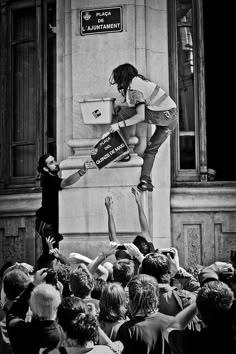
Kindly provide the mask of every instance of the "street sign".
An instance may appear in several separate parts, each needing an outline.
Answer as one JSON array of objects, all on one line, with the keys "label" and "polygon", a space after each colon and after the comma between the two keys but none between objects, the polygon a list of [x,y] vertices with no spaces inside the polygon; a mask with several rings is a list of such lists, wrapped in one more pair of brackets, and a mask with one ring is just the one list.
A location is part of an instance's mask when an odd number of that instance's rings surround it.
[{"label": "street sign", "polygon": [[119,32],[123,31],[122,7],[114,7],[110,8],[90,9],[80,11],[80,31],[81,35],[98,34],[104,33]]},{"label": "street sign", "polygon": [[122,137],[118,131],[117,131],[113,133],[110,133],[103,138],[98,141],[94,146],[92,151],[91,152],[91,157],[94,162],[95,165],[99,170],[105,167],[107,167],[111,164],[121,159],[129,153],[129,149],[125,141]]}]

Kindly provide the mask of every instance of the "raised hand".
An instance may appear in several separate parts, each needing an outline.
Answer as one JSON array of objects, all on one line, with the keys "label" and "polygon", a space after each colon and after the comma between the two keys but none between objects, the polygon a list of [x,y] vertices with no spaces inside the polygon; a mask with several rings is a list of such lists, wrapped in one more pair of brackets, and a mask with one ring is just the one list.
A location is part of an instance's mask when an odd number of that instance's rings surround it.
[{"label": "raised hand", "polygon": [[138,190],[132,187],[131,190],[131,191],[135,198],[137,204],[140,204],[141,202],[140,197],[140,193],[137,191]]},{"label": "raised hand", "polygon": [[47,244],[49,249],[49,253],[53,248],[53,245],[55,242],[54,238],[52,236],[48,236],[46,239]]},{"label": "raised hand", "polygon": [[105,205],[107,209],[112,209],[113,205],[113,201],[111,196],[107,196],[105,199]]}]

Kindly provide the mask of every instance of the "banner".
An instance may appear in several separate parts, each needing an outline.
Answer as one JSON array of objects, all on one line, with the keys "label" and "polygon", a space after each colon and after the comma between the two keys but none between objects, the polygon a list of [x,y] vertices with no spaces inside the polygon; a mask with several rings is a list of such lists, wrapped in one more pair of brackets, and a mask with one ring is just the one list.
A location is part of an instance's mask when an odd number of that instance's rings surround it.
[{"label": "banner", "polygon": [[99,170],[100,170],[105,167],[108,167],[109,165],[118,161],[128,154],[129,154],[129,149],[125,141],[118,131],[117,131],[113,133],[110,133],[98,141],[94,146],[92,151],[91,152],[91,157],[94,162],[94,163]]}]

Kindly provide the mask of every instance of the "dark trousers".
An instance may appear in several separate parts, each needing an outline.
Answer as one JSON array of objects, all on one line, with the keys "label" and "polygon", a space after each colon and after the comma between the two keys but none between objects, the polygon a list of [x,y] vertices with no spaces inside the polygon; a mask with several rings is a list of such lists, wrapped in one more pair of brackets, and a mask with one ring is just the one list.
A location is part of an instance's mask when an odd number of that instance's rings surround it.
[{"label": "dark trousers", "polygon": [[36,220],[35,224],[36,230],[41,237],[42,241],[42,244],[43,254],[48,254],[49,252],[48,244],[47,243],[46,238],[51,237],[54,239],[53,248],[58,248],[59,250],[59,243],[63,238],[63,236],[62,235],[58,233],[58,229],[55,225],[44,222],[41,218],[37,217],[36,216]]}]

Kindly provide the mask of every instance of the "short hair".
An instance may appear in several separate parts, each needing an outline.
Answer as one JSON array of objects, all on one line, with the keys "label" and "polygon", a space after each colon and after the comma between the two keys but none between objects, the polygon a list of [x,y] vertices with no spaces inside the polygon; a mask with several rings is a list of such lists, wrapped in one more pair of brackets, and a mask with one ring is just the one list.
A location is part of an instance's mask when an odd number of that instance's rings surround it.
[{"label": "short hair", "polygon": [[118,283],[113,282],[115,283],[107,283],[102,292],[99,304],[100,309],[99,316],[99,321],[104,321],[115,322],[117,321],[125,318],[127,312],[126,303],[126,295],[123,287]]},{"label": "short hair", "polygon": [[133,261],[128,259],[123,259],[116,261],[113,265],[113,278],[114,282],[119,282],[124,287],[127,285],[134,275],[135,273],[135,266]]},{"label": "short hair", "polygon": [[27,287],[31,280],[29,276],[23,270],[19,269],[14,269],[7,272],[5,273],[3,277],[3,289],[7,299],[12,301],[18,296],[19,296],[22,291]]},{"label": "short hair", "polygon": [[81,263],[82,264],[79,264],[77,268],[72,271],[70,275],[70,287],[73,294],[83,299],[89,295],[90,295],[94,287],[94,279],[92,275],[85,264]]},{"label": "short hair", "polygon": [[30,306],[33,313],[33,315],[37,315],[40,319],[47,320],[51,320],[55,319],[58,307],[61,302],[61,297],[59,291],[53,286],[49,284],[43,283],[41,283],[34,288],[31,294],[30,301]]},{"label": "short hair", "polygon": [[141,312],[147,315],[158,309],[159,301],[159,289],[157,281],[154,277],[144,274],[138,274],[133,277],[129,284],[129,302],[130,312],[133,317],[139,312]]},{"label": "short hair", "polygon": [[38,162],[38,166],[37,169],[39,173],[45,173],[44,168],[45,167],[47,167],[46,162],[46,161],[49,156],[53,156],[51,154],[47,153],[43,155],[39,158]]},{"label": "short hair", "polygon": [[170,281],[170,274],[171,268],[170,261],[166,255],[157,252],[153,252],[148,254],[144,257],[144,258],[142,262],[140,271],[142,274],[146,274],[155,277],[159,284],[160,283],[169,283]]},{"label": "short hair", "polygon": [[199,313],[202,320],[206,325],[216,325],[220,323],[224,323],[224,320],[228,321],[230,314],[230,310],[232,305],[234,301],[234,294],[227,284],[221,281],[216,280],[205,283],[199,291],[197,295],[196,302]]},{"label": "short hair", "polygon": [[69,339],[77,340],[76,341],[80,346],[85,346],[86,343],[91,341],[95,344],[96,344],[98,337],[98,326],[96,318],[93,316],[94,315],[81,313],[76,316],[74,320],[70,321],[67,328],[67,332],[66,332]]},{"label": "short hair", "polygon": [[94,287],[91,293],[91,297],[94,299],[100,300],[102,292],[104,288],[107,283],[104,279],[100,278],[98,278],[94,280]]},{"label": "short hair", "polygon": [[62,299],[62,301],[58,307],[57,316],[58,322],[66,333],[68,331],[68,327],[71,321],[75,319],[78,314],[83,313],[88,313],[88,311],[87,304],[81,299],[75,296],[68,296]]}]

